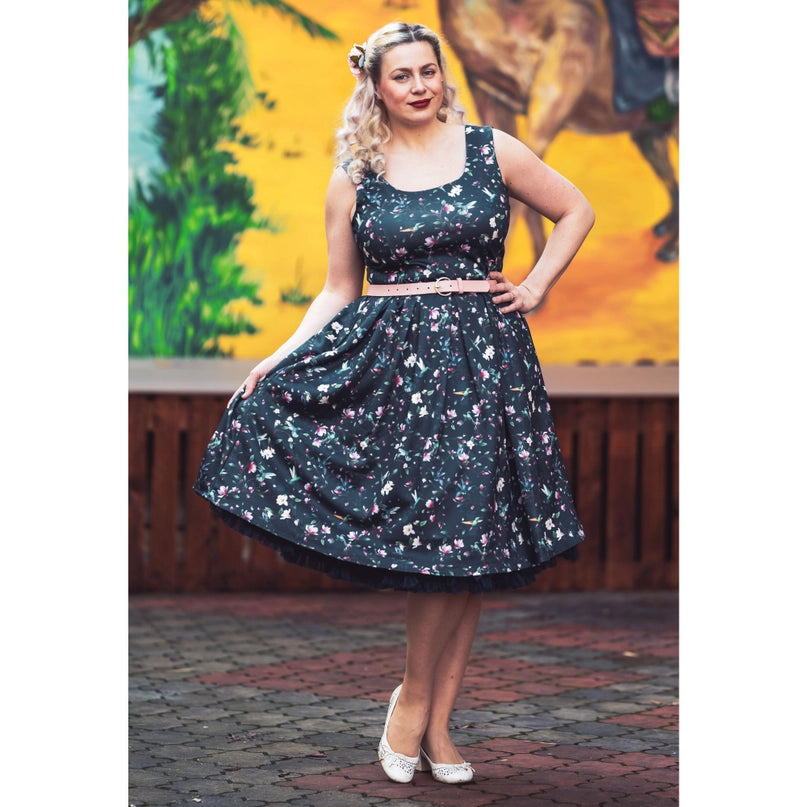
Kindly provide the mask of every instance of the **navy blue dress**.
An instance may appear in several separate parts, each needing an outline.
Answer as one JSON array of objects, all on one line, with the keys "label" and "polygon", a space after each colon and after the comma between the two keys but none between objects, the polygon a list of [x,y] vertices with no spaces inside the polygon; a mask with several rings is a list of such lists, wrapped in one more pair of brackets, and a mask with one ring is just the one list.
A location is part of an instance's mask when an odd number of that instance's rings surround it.
[{"label": "navy blue dress", "polygon": [[[229,404],[207,448],[194,489],[233,528],[279,550],[285,559],[371,587],[415,591],[490,591],[527,585],[559,556],[573,558],[584,535],[574,507],[531,334],[521,313],[503,314],[486,293],[358,298],[260,380],[253,395]],[[457,180],[425,191],[401,191],[371,172],[358,184],[353,233],[363,254],[369,283],[403,283],[441,278],[485,279],[492,270],[501,270],[509,218],[508,195],[495,156],[491,128],[468,125],[466,131],[466,170]]]}]

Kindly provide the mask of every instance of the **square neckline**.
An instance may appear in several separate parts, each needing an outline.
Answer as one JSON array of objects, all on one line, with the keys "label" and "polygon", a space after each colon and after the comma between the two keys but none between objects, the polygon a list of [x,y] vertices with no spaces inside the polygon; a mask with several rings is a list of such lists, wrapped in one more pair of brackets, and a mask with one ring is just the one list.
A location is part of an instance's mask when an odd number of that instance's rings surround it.
[{"label": "square neckline", "polygon": [[396,192],[409,194],[426,193],[439,190],[459,182],[465,177],[469,170],[469,164],[470,152],[468,140],[469,140],[469,128],[467,124],[462,124],[463,128],[463,133],[465,153],[464,164],[461,174],[455,178],[439,185],[434,186],[422,189],[410,190],[406,190],[399,188],[391,183],[382,175],[377,175],[377,179],[381,180],[390,188]]}]

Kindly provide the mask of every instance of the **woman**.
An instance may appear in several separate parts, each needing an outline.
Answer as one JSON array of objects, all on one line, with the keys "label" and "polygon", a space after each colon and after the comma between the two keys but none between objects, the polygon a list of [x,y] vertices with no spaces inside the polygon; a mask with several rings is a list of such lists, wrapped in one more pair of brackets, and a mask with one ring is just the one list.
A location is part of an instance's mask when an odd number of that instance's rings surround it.
[{"label": "woman", "polygon": [[[327,279],[292,338],[254,368],[232,399],[209,445],[195,488],[231,526],[278,549],[286,559],[344,579],[407,592],[405,674],[391,697],[378,752],[385,774],[396,782],[411,782],[417,767],[443,782],[470,782],[474,772],[451,741],[449,723],[478,625],[482,592],[524,586],[559,556],[573,557],[583,534],[574,509],[535,351],[523,314],[537,308],[573,258],[594,222],[593,210],[581,193],[516,139],[490,127],[464,126],[437,35],[424,26],[393,23],[380,29],[348,57],[357,82],[337,137],[337,163],[326,194]],[[544,253],[522,283],[515,285],[501,273],[511,196],[555,222]],[[362,295],[365,270],[370,284]]]}]

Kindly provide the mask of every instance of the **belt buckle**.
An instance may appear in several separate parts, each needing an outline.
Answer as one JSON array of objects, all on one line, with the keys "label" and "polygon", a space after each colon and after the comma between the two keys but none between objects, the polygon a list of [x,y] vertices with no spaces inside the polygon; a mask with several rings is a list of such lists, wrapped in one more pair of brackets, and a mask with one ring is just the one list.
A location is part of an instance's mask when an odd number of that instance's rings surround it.
[{"label": "belt buckle", "polygon": [[434,290],[438,295],[443,296],[450,296],[453,292],[449,290],[444,292],[440,291],[439,284],[443,281],[450,282],[450,278],[446,277],[439,277],[435,282],[434,286]]}]

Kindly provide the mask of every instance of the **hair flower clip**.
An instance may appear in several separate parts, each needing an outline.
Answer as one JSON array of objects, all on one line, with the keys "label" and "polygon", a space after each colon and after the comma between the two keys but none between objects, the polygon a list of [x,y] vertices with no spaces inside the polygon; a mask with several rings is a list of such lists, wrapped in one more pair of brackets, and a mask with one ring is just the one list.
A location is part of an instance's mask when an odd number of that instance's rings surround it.
[{"label": "hair flower clip", "polygon": [[361,76],[365,63],[365,46],[354,44],[348,55],[348,62],[350,70],[354,77],[357,79]]}]

